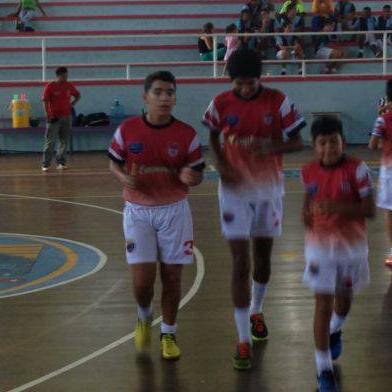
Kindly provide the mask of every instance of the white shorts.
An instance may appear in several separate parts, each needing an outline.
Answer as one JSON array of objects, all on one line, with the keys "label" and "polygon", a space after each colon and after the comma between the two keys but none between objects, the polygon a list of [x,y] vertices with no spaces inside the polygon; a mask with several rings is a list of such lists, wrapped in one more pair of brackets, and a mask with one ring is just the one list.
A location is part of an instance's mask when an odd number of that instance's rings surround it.
[{"label": "white shorts", "polygon": [[343,255],[344,253],[335,254],[329,249],[328,251],[316,246],[305,246],[305,269],[303,279],[304,283],[316,293],[325,294],[336,294],[334,293],[350,290],[356,292],[367,286],[369,282],[369,270],[367,246],[361,247],[356,253],[352,248],[350,254]]},{"label": "white shorts", "polygon": [[160,261],[166,264],[187,264],[193,262],[193,226],[190,208],[187,199],[170,204],[161,206],[144,206],[127,202],[125,203],[123,218],[123,226],[126,245],[126,255],[128,264]]},{"label": "white shorts", "polygon": [[388,210],[392,210],[392,178],[381,178],[380,176],[379,180],[377,198],[377,206],[384,209]]},{"label": "white shorts", "polygon": [[329,59],[333,51],[333,49],[331,48],[322,46],[322,47],[317,50],[316,55],[315,54],[316,59]]},{"label": "white shorts", "polygon": [[257,195],[257,191],[253,192],[251,191],[237,192],[220,184],[219,187],[219,198],[221,225],[222,232],[226,239],[247,239],[253,237],[273,237],[280,236],[282,231],[282,222],[283,212],[282,197],[280,196],[270,199],[262,199]]}]

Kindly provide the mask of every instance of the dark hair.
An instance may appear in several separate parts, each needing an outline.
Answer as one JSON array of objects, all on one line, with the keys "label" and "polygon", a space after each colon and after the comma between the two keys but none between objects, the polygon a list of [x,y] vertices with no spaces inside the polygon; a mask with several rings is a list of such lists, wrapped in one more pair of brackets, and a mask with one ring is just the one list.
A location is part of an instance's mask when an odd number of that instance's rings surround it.
[{"label": "dark hair", "polygon": [[371,11],[371,8],[367,6],[363,8],[363,11]]},{"label": "dark hair", "polygon": [[225,32],[228,33],[235,32],[235,31],[237,28],[236,24],[232,23],[232,24],[227,25],[225,29]]},{"label": "dark hair", "polygon": [[246,48],[241,48],[232,53],[228,60],[228,72],[231,79],[233,80],[238,77],[251,78],[259,78],[261,74],[262,67],[260,54],[250,49]]},{"label": "dark hair", "polygon": [[384,5],[382,8],[383,10],[387,9],[390,10],[391,8],[392,7],[388,4]]},{"label": "dark hair", "polygon": [[202,30],[203,32],[208,33],[208,31],[212,30],[214,27],[213,23],[209,22],[208,22],[204,24],[202,28]]},{"label": "dark hair", "polygon": [[176,89],[176,81],[175,77],[171,72],[167,71],[158,71],[153,73],[152,73],[147,76],[144,81],[144,91],[147,92],[151,87],[153,83],[157,80],[172,83]]},{"label": "dark hair", "polygon": [[63,75],[68,73],[68,71],[66,67],[62,66],[63,67],[58,67],[55,72],[56,73],[56,77],[57,76]]},{"label": "dark hair", "polygon": [[244,14],[248,14],[250,17],[251,13],[250,10],[246,8],[244,10],[243,8],[240,12],[240,17],[241,19]]},{"label": "dark hair", "polygon": [[386,84],[386,95],[389,101],[392,101],[392,79],[389,79]]},{"label": "dark hair", "polygon": [[342,122],[338,117],[331,115],[319,115],[313,122],[311,126],[311,135],[314,142],[319,135],[329,135],[337,133],[343,138],[344,138]]}]

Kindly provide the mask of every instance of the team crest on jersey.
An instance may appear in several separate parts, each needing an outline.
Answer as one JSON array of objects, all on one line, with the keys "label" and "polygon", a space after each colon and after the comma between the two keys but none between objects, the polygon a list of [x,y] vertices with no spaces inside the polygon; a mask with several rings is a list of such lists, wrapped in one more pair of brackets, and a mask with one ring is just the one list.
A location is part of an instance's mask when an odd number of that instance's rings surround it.
[{"label": "team crest on jersey", "polygon": [[135,247],[135,243],[131,240],[127,241],[126,245],[126,249],[128,253],[130,253],[134,251]]},{"label": "team crest on jersey", "polygon": [[134,154],[138,154],[142,152],[143,152],[144,148],[144,144],[140,142],[134,142],[129,145],[129,152],[133,153]]},{"label": "team crest on jersey", "polygon": [[224,212],[223,214],[223,218],[224,222],[229,223],[231,223],[234,219],[234,214],[230,212]]},{"label": "team crest on jersey", "polygon": [[308,194],[313,195],[315,195],[317,193],[318,189],[318,185],[316,183],[312,183],[308,185],[307,190]]},{"label": "team crest on jersey", "polygon": [[231,114],[226,117],[226,123],[230,126],[234,126],[239,123],[239,118],[238,116],[234,114]]},{"label": "team crest on jersey", "polygon": [[175,157],[177,156],[179,152],[179,148],[178,144],[174,143],[173,143],[169,145],[168,150],[168,155],[171,157]]},{"label": "team crest on jersey", "polygon": [[271,113],[267,113],[269,114],[264,115],[264,124],[270,126],[273,122],[273,115]]},{"label": "team crest on jersey", "polygon": [[351,187],[349,181],[342,181],[341,185],[341,189],[343,193],[349,193],[351,189]]}]

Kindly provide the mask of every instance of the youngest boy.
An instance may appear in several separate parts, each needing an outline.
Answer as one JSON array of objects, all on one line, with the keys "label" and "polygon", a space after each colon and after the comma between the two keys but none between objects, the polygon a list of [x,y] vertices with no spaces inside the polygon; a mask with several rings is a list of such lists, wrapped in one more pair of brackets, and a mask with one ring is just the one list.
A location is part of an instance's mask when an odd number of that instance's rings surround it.
[{"label": "youngest boy", "polygon": [[339,391],[334,377],[332,361],[338,358],[342,351],[341,329],[349,311],[352,300],[352,293],[366,286],[369,279],[367,233],[365,219],[374,216],[375,210],[370,177],[367,165],[362,161],[344,154],[344,139],[341,121],[334,116],[321,116],[312,123],[311,134],[317,159],[303,167],[301,173],[306,193],[303,206],[303,218],[305,226],[305,257],[306,263],[303,282],[315,292],[314,335],[318,386],[320,392],[327,392]]}]

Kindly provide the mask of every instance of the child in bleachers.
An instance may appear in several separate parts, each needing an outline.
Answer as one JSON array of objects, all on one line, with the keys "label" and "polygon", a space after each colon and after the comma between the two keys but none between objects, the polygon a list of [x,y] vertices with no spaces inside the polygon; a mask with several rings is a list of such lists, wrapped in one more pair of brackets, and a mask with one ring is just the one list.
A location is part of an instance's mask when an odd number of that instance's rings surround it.
[{"label": "child in bleachers", "polygon": [[15,13],[11,14],[10,16],[18,18],[17,26],[17,30],[22,31],[35,31],[31,25],[31,21],[36,17],[38,9],[42,14],[42,15],[46,16],[46,14],[39,2],[39,0],[20,0],[18,7]]},{"label": "child in bleachers", "polygon": [[[254,30],[254,32],[267,33],[274,33],[276,30],[276,20],[271,17],[270,8],[265,8],[261,10],[259,17],[259,21],[258,25]],[[275,40],[272,36],[265,37],[257,37],[257,49],[260,53],[262,58],[265,59],[267,58],[267,50],[275,46]]]},{"label": "child in bleachers", "polygon": [[362,58],[364,55],[364,46],[368,45],[376,57],[380,57],[383,55],[382,46],[382,42],[376,38],[375,34],[370,32],[376,30],[377,26],[377,22],[376,17],[372,16],[370,7],[363,7],[363,15],[359,19],[359,31],[369,31],[369,33],[359,35],[359,47],[358,58]]},{"label": "child in bleachers", "polygon": [[338,0],[338,1],[335,6],[334,11],[334,15],[337,21],[338,26],[338,30],[341,29],[339,30],[345,31],[350,30],[349,26],[350,22],[350,17],[351,19],[356,10],[354,4],[352,3],[348,0]]},{"label": "child in bleachers", "polygon": [[[227,66],[227,62],[230,57],[234,51],[238,49],[241,45],[241,41],[239,37],[237,36],[230,35],[225,37],[225,41],[226,51],[224,58],[225,63],[224,66],[223,70],[222,75],[225,75]],[[228,25],[225,30],[227,34],[233,34],[238,33],[238,29],[236,25],[234,23],[229,25]]]},{"label": "child in bleachers", "polygon": [[[379,115],[376,120],[369,144],[369,149],[378,149],[381,145],[382,153],[379,177],[379,189],[377,197],[377,205],[386,211],[386,223],[388,238],[392,246],[392,79],[387,81],[386,90],[386,96],[381,107],[379,109]],[[385,261],[385,265],[392,268],[392,247]]]},{"label": "child in bleachers", "polygon": [[[377,20],[377,30],[392,30],[392,21],[391,6],[388,4],[383,6],[382,11],[382,15],[379,16]],[[390,44],[391,46],[392,42],[391,35],[389,34],[387,38],[389,46]],[[382,40],[383,36],[381,34],[377,36],[377,38]]]},{"label": "child in bleachers", "polygon": [[[214,33],[214,25],[210,22],[203,24],[202,33],[198,39],[198,47],[201,61],[213,61],[213,38],[207,35]],[[217,47],[217,60],[223,60],[226,49],[224,46],[219,44]]]}]

